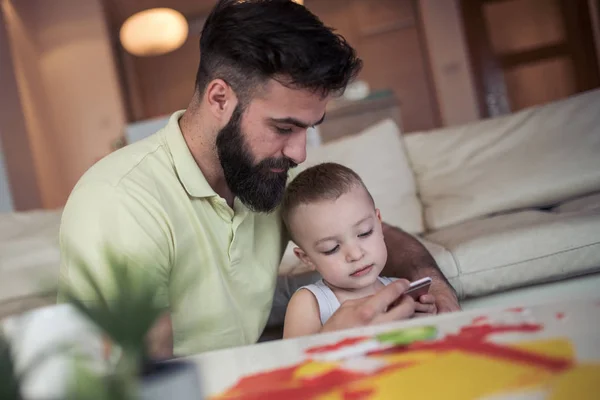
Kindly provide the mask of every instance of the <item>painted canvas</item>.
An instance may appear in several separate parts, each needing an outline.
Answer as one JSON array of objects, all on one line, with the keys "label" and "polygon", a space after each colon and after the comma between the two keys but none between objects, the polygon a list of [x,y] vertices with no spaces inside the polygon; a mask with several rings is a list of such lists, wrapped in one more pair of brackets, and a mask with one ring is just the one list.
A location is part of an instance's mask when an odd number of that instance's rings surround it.
[{"label": "painted canvas", "polygon": [[[493,317],[479,316],[453,330],[447,330],[441,325],[427,325],[385,332],[370,336],[349,337],[331,344],[305,349],[305,360],[294,365],[245,376],[227,390],[211,399],[219,399],[333,399],[340,400],[377,399],[434,399],[480,399],[497,400],[506,398],[559,399],[600,399],[600,361],[580,361],[577,355],[576,342],[581,342],[581,337],[561,334],[554,328],[542,335],[548,324],[531,317],[525,308],[508,309]],[[556,311],[552,316],[553,324],[568,323],[568,314]],[[599,332],[587,332],[593,339]]]}]

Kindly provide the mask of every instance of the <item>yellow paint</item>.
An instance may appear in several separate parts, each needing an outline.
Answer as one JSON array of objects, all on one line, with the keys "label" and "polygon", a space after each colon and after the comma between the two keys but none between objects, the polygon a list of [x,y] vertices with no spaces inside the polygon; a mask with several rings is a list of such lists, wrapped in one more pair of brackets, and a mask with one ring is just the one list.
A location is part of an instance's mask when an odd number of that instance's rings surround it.
[{"label": "yellow paint", "polygon": [[[347,387],[353,389],[376,389],[372,398],[380,399],[397,398],[399,392],[403,398],[417,398],[474,399],[482,396],[500,393],[510,389],[536,386],[545,382],[553,375],[542,368],[460,351],[449,351],[433,359],[411,367],[403,368],[360,381]],[[432,377],[438,382],[433,384]],[[339,389],[338,393],[344,392]]]},{"label": "yellow paint", "polygon": [[526,351],[551,357],[573,360],[575,356],[575,351],[570,341],[566,339],[549,339],[547,340],[541,340],[525,342],[521,342],[513,344],[509,344],[508,347],[521,349]]},{"label": "yellow paint", "polygon": [[551,400],[571,400],[575,399],[580,400],[593,399],[595,400],[600,399],[600,365],[583,364],[575,366],[557,377],[552,386],[552,392],[549,398]]},{"label": "yellow paint", "polygon": [[333,362],[324,362],[312,361],[302,365],[294,372],[294,376],[296,379],[309,378],[313,378],[318,376],[323,375],[332,371],[339,367],[339,363]]}]

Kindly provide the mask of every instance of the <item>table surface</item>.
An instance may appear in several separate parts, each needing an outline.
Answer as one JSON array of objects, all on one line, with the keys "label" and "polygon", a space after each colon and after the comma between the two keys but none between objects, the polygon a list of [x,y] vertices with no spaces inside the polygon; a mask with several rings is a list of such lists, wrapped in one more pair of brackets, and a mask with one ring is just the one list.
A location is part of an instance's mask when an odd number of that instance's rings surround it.
[{"label": "table surface", "polygon": [[189,357],[196,365],[205,398],[264,399],[268,398],[305,399],[319,398],[344,399],[396,398],[400,395],[409,398],[481,399],[528,398],[579,399],[600,397],[600,294],[598,298],[573,300],[567,303],[542,304],[510,309],[500,308],[467,311],[331,333],[262,343],[255,345],[209,352]]}]

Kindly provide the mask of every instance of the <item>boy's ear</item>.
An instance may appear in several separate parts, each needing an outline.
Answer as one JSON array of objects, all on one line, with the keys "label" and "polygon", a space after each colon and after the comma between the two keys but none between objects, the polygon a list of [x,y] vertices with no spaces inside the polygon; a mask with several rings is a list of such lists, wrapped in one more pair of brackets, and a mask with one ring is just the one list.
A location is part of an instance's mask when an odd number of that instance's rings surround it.
[{"label": "boy's ear", "polygon": [[304,251],[302,249],[298,247],[294,247],[294,253],[300,261],[302,261],[305,265],[309,266],[311,270],[315,270],[315,268],[314,264]]},{"label": "boy's ear", "polygon": [[377,218],[378,218],[380,222],[382,222],[381,213],[380,215],[380,211],[377,207],[375,210]]}]

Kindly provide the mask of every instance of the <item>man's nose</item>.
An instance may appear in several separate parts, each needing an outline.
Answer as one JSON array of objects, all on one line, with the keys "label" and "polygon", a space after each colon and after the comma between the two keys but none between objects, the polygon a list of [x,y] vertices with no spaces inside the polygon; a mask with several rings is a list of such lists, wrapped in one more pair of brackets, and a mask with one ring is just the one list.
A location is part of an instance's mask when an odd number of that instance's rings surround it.
[{"label": "man's nose", "polygon": [[295,162],[296,164],[300,164],[306,160],[306,130],[303,130],[291,135],[287,140],[283,149],[283,155],[288,158]]}]

